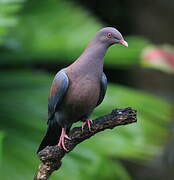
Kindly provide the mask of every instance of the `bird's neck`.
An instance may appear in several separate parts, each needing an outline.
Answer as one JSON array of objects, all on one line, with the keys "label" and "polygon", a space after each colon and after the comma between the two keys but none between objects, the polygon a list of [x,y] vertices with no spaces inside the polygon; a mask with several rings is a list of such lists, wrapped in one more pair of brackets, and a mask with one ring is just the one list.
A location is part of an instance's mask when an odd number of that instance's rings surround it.
[{"label": "bird's neck", "polygon": [[80,57],[77,59],[75,63],[76,63],[80,66],[79,67],[83,68],[83,70],[84,72],[89,71],[93,74],[100,74],[104,71],[103,70],[104,57],[106,53],[108,47],[104,44],[96,42],[98,41],[92,40],[94,41],[91,41]]},{"label": "bird's neck", "polygon": [[90,58],[91,60],[92,61],[103,60],[104,57],[106,53],[108,47],[103,43],[101,43],[97,41],[95,39],[91,41],[84,51],[81,56],[86,56]]}]

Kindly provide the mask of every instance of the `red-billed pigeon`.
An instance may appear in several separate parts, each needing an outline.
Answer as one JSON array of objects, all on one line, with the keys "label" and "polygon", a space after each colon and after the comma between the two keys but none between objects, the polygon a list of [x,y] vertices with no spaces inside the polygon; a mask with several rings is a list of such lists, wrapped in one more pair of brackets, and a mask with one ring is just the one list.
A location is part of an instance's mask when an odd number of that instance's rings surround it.
[{"label": "red-billed pigeon", "polygon": [[111,27],[107,27],[98,31],[95,37],[89,44],[80,57],[73,63],[69,66],[59,71],[56,75],[52,83],[49,99],[48,106],[48,128],[46,134],[41,143],[39,147],[37,153],[43,149],[47,146],[52,146],[57,144],[61,147],[66,151],[68,151],[64,143],[64,139],[67,138],[69,139],[68,134],[73,123],[79,121],[83,121],[82,127],[82,131],[86,123],[90,131],[91,129],[92,122],[89,118],[95,107],[99,105],[103,100],[106,92],[107,86],[107,79],[103,71],[103,67],[104,57],[107,50],[111,45],[116,44],[123,44],[124,46],[128,46],[128,44],[123,38],[121,34],[117,29]]}]

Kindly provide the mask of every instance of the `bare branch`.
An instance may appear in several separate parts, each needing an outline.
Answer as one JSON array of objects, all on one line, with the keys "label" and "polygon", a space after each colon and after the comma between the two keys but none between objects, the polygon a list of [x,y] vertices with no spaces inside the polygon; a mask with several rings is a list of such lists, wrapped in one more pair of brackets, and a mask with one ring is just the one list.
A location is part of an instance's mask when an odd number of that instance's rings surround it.
[{"label": "bare branch", "polygon": [[[136,122],[137,121],[136,116],[136,111],[131,108],[126,108],[122,109],[114,109],[110,114],[100,117],[93,121],[91,131],[88,130],[87,126],[85,126],[83,132],[81,128],[82,127],[76,127],[71,130],[68,136],[72,139],[71,140],[65,139],[65,145],[69,151],[69,152],[73,150],[76,145],[89,138],[97,133],[106,129],[111,129],[117,126],[124,125]],[[47,147],[38,153],[38,156],[41,161],[41,164],[40,164],[36,174],[34,180],[47,180],[53,172],[53,171],[58,170],[61,166],[61,161],[62,159],[68,152],[57,146],[47,146]]]}]

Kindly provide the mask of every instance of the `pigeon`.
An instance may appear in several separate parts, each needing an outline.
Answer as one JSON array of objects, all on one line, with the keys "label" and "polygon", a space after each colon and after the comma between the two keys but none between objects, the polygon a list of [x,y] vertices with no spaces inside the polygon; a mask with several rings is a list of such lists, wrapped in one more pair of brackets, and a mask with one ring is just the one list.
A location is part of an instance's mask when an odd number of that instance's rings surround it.
[{"label": "pigeon", "polygon": [[91,114],[96,107],[101,104],[103,100],[106,93],[107,85],[107,80],[106,76],[103,71],[104,57],[109,47],[115,44],[121,44],[128,47],[128,43],[124,40],[120,32],[116,29],[112,27],[105,27],[98,31],[95,36],[90,42],[79,58],[70,65],[62,69],[56,74],[51,86],[50,91],[50,95],[48,101],[48,120],[47,122],[48,126],[47,131],[38,149],[37,153],[44,149],[47,146],[52,146],[57,145],[62,148],[66,151],[69,151],[66,147],[64,142],[65,138],[69,139],[68,134],[73,123],[80,121],[82,122],[82,132],[85,125],[91,130],[92,122],[89,118]]}]

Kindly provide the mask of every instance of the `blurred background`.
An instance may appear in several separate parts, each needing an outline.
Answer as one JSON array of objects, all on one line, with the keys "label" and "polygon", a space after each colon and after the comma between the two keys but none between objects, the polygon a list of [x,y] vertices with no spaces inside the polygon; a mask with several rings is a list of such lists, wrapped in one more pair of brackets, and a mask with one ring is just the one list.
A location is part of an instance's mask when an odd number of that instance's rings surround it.
[{"label": "blurred background", "polygon": [[129,106],[138,110],[138,122],[130,125],[115,128],[101,133],[82,143],[63,159],[63,164],[60,170],[54,173],[50,179],[73,180],[93,180],[97,178],[101,180],[174,180],[174,104],[174,34],[174,26],[173,22],[174,12],[174,1],[156,0],[143,0],[139,1],[133,0],[95,0],[91,1],[83,0],[51,0],[47,1],[39,0],[0,0],[0,179],[5,180],[28,180],[32,179],[39,163],[36,153],[37,148],[46,130],[47,110],[47,99],[51,82],[56,72],[73,62],[81,53],[89,41],[101,27],[114,26],[121,32],[129,44],[129,48],[116,45],[109,50],[105,58],[105,70],[109,83],[107,94],[103,103],[94,111],[93,118],[110,112],[113,108]]}]

